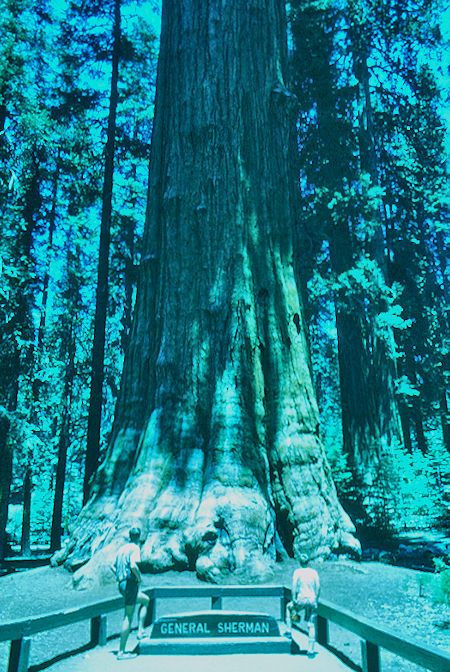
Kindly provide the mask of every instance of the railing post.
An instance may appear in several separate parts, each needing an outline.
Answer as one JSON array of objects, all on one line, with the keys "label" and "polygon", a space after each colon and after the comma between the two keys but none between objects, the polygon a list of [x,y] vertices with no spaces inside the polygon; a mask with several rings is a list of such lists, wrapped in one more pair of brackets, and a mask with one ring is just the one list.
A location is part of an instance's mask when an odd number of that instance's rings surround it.
[{"label": "railing post", "polygon": [[211,598],[211,609],[214,610],[221,610],[222,608],[222,596],[220,595],[212,595]]},{"label": "railing post", "polygon": [[380,672],[380,662],[379,647],[371,642],[366,640],[362,640],[361,643],[362,665],[362,672]]},{"label": "railing post", "polygon": [[107,615],[100,615],[95,617],[91,618],[90,625],[90,646],[94,647],[98,645],[101,646],[105,646],[107,642]]},{"label": "railing post", "polygon": [[31,639],[28,637],[23,637],[19,639],[11,641],[9,661],[8,668],[8,672],[28,672]]},{"label": "railing post", "polygon": [[149,604],[147,609],[147,613],[144,624],[144,627],[148,627],[153,624],[155,620],[156,610],[156,598],[151,595],[149,595]]},{"label": "railing post", "polygon": [[291,598],[291,590],[283,586],[282,589],[282,594],[280,600],[280,619],[282,622],[286,622],[286,615],[287,605]]},{"label": "railing post", "polygon": [[317,627],[316,638],[319,644],[323,646],[327,646],[329,642],[329,632],[328,619],[327,619],[320,615],[317,615]]}]

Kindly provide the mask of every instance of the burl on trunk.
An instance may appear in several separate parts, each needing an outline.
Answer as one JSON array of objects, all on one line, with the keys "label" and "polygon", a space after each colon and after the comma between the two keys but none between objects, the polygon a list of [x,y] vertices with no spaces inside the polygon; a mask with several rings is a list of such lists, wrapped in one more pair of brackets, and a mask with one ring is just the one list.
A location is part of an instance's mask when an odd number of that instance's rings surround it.
[{"label": "burl on trunk", "polygon": [[90,499],[80,515],[75,533],[77,555],[92,558],[76,575],[77,582],[101,576],[131,524],[141,526],[145,540],[141,555],[147,570],[192,569],[205,579],[218,580],[224,571],[240,572],[249,580],[267,577],[278,552],[316,557],[353,544],[351,522],[340,507],[318,433],[318,415],[294,267],[293,242],[294,213],[289,162],[293,98],[286,87],[286,29],[283,0],[212,0],[205,2],[166,0],[163,4],[162,27],[145,239],[133,326],[109,451],[92,484]]}]

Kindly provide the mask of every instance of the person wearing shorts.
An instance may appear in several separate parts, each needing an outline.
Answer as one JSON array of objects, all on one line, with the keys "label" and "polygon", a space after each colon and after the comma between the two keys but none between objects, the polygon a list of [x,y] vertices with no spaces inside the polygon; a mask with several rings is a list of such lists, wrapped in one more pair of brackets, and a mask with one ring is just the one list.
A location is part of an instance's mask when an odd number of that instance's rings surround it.
[{"label": "person wearing shorts", "polygon": [[138,631],[137,635],[138,639],[143,637],[144,626],[149,600],[148,596],[139,589],[142,579],[140,570],[138,564],[140,561],[140,528],[134,527],[129,530],[129,542],[125,544],[120,548],[114,561],[113,568],[118,584],[119,591],[124,598],[124,617],[121,631],[119,647],[117,658],[120,660],[134,656],[125,652],[126,645],[131,628],[131,625],[136,604],[140,605],[138,616]]},{"label": "person wearing shorts", "polygon": [[320,583],[317,571],[308,567],[308,559],[306,555],[300,555],[300,561],[301,567],[294,571],[293,578],[292,597],[292,601],[288,603],[287,608],[286,620],[290,634],[292,631],[292,623],[300,621],[303,613],[308,635],[308,655],[314,655],[316,632],[315,622],[316,618],[318,598],[320,589]]}]

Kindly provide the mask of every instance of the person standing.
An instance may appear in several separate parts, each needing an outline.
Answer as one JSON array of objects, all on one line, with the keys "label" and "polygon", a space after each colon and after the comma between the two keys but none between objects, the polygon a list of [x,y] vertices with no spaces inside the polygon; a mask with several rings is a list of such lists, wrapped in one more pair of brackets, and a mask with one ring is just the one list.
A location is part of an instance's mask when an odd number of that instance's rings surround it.
[{"label": "person standing", "polygon": [[117,579],[119,592],[123,595],[125,601],[124,616],[120,637],[119,650],[117,656],[118,660],[129,658],[135,654],[124,652],[131,628],[131,625],[136,604],[140,605],[138,616],[138,639],[142,638],[149,599],[147,595],[139,589],[142,579],[141,573],[138,564],[140,560],[140,528],[132,527],[129,531],[129,542],[120,547],[113,565],[113,570]]},{"label": "person standing", "polygon": [[307,651],[308,655],[313,656],[315,647],[316,629],[315,625],[320,587],[320,581],[317,571],[308,566],[308,560],[307,556],[302,554],[300,558],[301,567],[294,571],[293,577],[292,594],[292,601],[287,604],[287,623],[290,634],[292,631],[292,622],[300,620],[303,611],[304,617],[307,628],[308,640],[308,647]]}]

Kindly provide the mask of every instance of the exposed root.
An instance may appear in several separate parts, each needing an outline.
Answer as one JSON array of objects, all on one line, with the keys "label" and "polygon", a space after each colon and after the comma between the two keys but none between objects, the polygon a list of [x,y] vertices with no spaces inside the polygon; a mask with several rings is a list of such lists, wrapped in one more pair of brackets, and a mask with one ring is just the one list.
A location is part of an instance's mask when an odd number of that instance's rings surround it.
[{"label": "exposed root", "polygon": [[[105,533],[100,541],[98,537],[92,552],[92,559],[74,574],[74,584],[78,589],[109,582],[114,579],[110,568],[120,544],[126,541],[129,526],[139,524],[143,532],[144,542],[141,550],[142,568],[144,572],[161,572],[174,569],[195,571],[200,579],[211,582],[220,582],[232,572],[238,582],[260,582],[270,580],[276,558],[276,537],[273,514],[264,497],[256,490],[248,488],[234,488],[213,484],[203,492],[199,505],[181,496],[168,509],[165,500],[160,501],[148,518],[144,520],[122,509],[113,527]],[[311,557],[328,556],[332,551],[349,553],[358,557],[359,545],[350,532],[353,528],[350,520],[339,506],[337,513],[341,520],[332,520],[328,511],[322,512],[321,518],[309,523],[317,526],[321,519],[321,529],[312,530],[304,527],[300,533],[297,529],[293,547],[295,557],[305,553]],[[316,542],[315,547],[311,543],[311,533]]]}]

